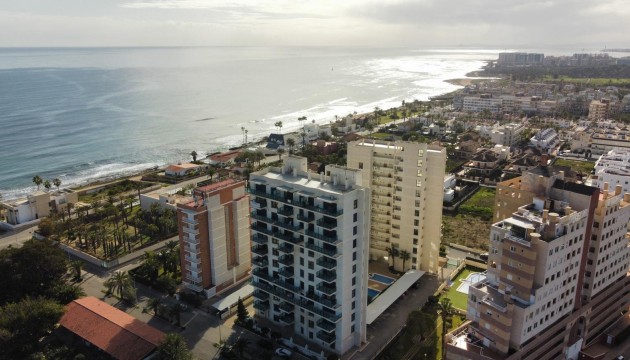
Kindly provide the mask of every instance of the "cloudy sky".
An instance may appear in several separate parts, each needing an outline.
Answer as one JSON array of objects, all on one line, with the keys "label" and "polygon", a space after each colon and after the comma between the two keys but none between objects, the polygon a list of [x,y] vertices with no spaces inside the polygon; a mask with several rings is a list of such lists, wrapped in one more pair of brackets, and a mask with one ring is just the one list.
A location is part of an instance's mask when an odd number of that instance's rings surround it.
[{"label": "cloudy sky", "polygon": [[126,46],[271,45],[416,47],[433,46],[478,46],[543,48],[549,46],[578,47],[630,47],[630,7],[627,0],[588,1],[584,0],[478,0],[4,0],[0,5],[0,46]]}]

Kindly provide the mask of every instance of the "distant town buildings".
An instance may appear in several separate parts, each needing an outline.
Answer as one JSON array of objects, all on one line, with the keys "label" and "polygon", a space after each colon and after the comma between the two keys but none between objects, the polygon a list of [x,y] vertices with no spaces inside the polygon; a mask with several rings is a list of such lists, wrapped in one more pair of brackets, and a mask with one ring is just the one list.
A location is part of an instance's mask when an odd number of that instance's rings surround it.
[{"label": "distant town buildings", "polygon": [[177,216],[179,231],[180,255],[183,285],[196,292],[204,292],[207,297],[211,297],[243,281],[248,277],[251,266],[249,216],[249,198],[245,189],[245,182],[229,179],[194,189],[188,203],[178,203],[177,208]]},{"label": "distant town buildings", "polygon": [[621,186],[623,193],[630,193],[630,148],[616,148],[611,150],[606,154],[601,155],[594,165],[594,174],[591,180],[591,185],[602,189],[606,183],[607,184],[612,187]]},{"label": "distant town buildings", "polygon": [[530,140],[530,144],[543,151],[550,153],[556,149],[560,143],[560,141],[557,132],[552,128],[546,128],[538,131]]},{"label": "distant town buildings", "polygon": [[503,52],[499,54],[497,65],[500,66],[510,66],[533,65],[542,65],[545,57],[545,55],[541,53],[535,53],[513,52]]},{"label": "distant town buildings", "polygon": [[256,314],[286,328],[288,337],[294,334],[340,355],[366,341],[366,325],[370,199],[370,190],[362,186],[364,171],[336,166],[327,166],[324,174],[315,174],[307,171],[306,157],[287,156],[281,169],[273,167],[251,174],[248,190],[252,198],[252,224],[253,280]]},{"label": "distant town buildings", "polygon": [[498,127],[493,130],[490,135],[492,142],[499,145],[512,146],[522,139],[521,134],[525,129],[525,125],[522,123],[510,123]]},{"label": "distant town buildings", "polygon": [[370,259],[388,258],[388,248],[396,248],[407,251],[412,257],[407,263],[408,268],[403,269],[401,261],[395,262],[396,269],[400,271],[415,269],[436,273],[438,269],[438,251],[440,242],[445,165],[446,161],[446,149],[421,143],[407,142],[384,142],[369,140],[362,140],[348,144],[347,162],[350,167],[364,169],[364,186],[370,189],[372,194],[371,213]]}]

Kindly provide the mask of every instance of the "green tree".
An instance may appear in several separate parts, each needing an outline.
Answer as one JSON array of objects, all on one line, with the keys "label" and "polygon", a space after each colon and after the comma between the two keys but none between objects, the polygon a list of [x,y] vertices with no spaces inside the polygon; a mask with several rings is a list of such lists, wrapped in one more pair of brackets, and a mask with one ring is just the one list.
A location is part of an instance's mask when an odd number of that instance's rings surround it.
[{"label": "green tree", "polygon": [[53,330],[64,312],[64,307],[52,300],[41,298],[25,298],[18,302],[10,303],[0,307],[0,347],[2,350],[0,357],[6,356],[7,359],[17,359],[24,358],[38,347],[39,339]]},{"label": "green tree", "polygon": [[107,288],[107,292],[111,294],[117,295],[121,300],[125,300],[131,302],[135,301],[135,297],[133,284],[130,275],[126,272],[116,271],[111,277],[104,282],[105,287]]},{"label": "green tree", "polygon": [[55,187],[57,187],[58,192],[60,190],[60,186],[62,182],[61,181],[59,178],[54,178],[52,182]]},{"label": "green tree", "polygon": [[293,138],[289,138],[286,140],[286,144],[289,148],[289,154],[291,154],[296,144],[294,139]]},{"label": "green tree", "polygon": [[388,248],[386,248],[389,258],[391,258],[392,262],[392,267],[396,268],[395,267],[395,258],[399,256],[399,250],[397,247],[391,246]]},{"label": "green tree", "polygon": [[169,333],[162,342],[158,345],[157,352],[157,360],[192,360],[193,356],[189,349],[184,339],[181,335],[173,333]]},{"label": "green tree", "polygon": [[248,320],[249,320],[250,316],[241,298],[239,297],[237,305],[237,323],[243,325],[247,324]]},{"label": "green tree", "polygon": [[402,260],[403,264],[402,265],[402,270],[405,271],[405,262],[410,259],[411,255],[410,254],[407,250],[401,250],[399,256]]},{"label": "green tree", "polygon": [[197,160],[197,155],[198,155],[196,151],[192,150],[190,154],[193,159],[193,162],[196,162]]},{"label": "green tree", "polygon": [[210,166],[207,171],[207,174],[211,181],[213,180],[213,178],[217,171],[216,170],[214,167]]},{"label": "green tree", "polygon": [[281,130],[283,126],[283,122],[281,121],[277,121],[279,122],[275,122],[274,125],[277,129],[278,128],[279,133],[281,133]]},{"label": "green tree", "polygon": [[159,314],[159,309],[162,303],[162,299],[161,297],[157,297],[155,298],[150,298],[147,303],[147,308],[149,308],[153,311],[154,315],[158,316]]},{"label": "green tree", "polygon": [[40,185],[43,183],[43,179],[38,175],[35,175],[32,180],[32,182],[36,184],[38,190],[40,189]]},{"label": "green tree", "polygon": [[282,160],[282,156],[285,152],[285,150],[281,148],[277,150],[278,154],[278,159],[279,161]]},{"label": "green tree", "polygon": [[46,191],[50,191],[50,189],[52,186],[51,182],[49,182],[51,181],[47,179],[45,180],[44,180],[43,184],[46,189]]},{"label": "green tree", "polygon": [[442,321],[442,359],[446,359],[446,333],[448,328],[451,321],[452,315],[454,311],[451,301],[448,297],[443,297],[437,305],[436,309]]},{"label": "green tree", "polygon": [[62,304],[67,304],[74,300],[81,298],[86,296],[85,292],[79,285],[62,282],[58,284],[53,288],[49,291],[48,297],[54,299],[58,302]]}]

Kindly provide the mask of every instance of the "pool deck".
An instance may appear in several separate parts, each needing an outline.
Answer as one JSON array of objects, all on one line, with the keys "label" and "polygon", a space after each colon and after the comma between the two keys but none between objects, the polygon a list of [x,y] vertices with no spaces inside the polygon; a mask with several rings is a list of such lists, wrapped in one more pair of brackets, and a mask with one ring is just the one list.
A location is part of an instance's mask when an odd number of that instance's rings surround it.
[{"label": "pool deck", "polygon": [[[396,275],[389,272],[388,264],[382,262],[374,261],[369,263],[368,270],[369,274],[379,274],[393,279],[394,280],[398,280],[399,276]],[[391,285],[385,284],[368,278],[368,287],[377,290],[381,292],[383,291]]]}]

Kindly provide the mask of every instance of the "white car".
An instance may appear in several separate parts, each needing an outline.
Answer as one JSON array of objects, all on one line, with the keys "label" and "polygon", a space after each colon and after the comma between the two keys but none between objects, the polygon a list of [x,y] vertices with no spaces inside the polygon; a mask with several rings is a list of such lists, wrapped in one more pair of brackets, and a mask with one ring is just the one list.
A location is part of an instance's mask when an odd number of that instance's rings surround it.
[{"label": "white car", "polygon": [[275,354],[279,356],[287,358],[291,357],[292,354],[291,351],[285,348],[280,347],[275,350]]}]

